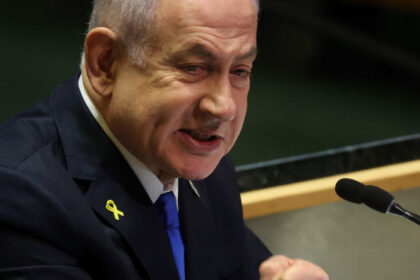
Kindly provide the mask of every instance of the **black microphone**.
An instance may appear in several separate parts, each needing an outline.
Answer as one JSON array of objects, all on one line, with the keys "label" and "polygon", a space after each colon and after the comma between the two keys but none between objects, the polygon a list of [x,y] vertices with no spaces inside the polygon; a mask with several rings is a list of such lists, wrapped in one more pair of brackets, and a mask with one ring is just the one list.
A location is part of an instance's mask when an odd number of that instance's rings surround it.
[{"label": "black microphone", "polygon": [[359,194],[361,189],[365,187],[365,185],[355,180],[347,178],[344,178],[339,180],[336,184],[335,190],[337,194],[338,195],[345,200],[358,204],[363,203]]},{"label": "black microphone", "polygon": [[397,203],[392,195],[386,191],[378,187],[369,185],[365,185],[357,181],[352,179],[345,178],[339,180],[336,185],[336,192],[339,196],[345,200],[358,204],[363,203],[369,207],[380,212],[385,213],[389,213],[397,215],[406,218],[411,221],[419,225],[420,225],[420,216],[417,215],[408,211],[403,208]]}]

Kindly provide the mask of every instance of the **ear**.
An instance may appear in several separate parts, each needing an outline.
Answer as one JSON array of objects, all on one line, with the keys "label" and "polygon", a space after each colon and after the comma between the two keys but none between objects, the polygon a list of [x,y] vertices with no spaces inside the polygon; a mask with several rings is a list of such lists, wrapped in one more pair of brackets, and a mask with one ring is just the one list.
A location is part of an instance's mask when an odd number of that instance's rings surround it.
[{"label": "ear", "polygon": [[114,70],[116,61],[119,55],[119,51],[118,38],[117,34],[108,28],[101,27],[92,29],[86,36],[84,48],[85,56],[85,68],[90,84],[96,93],[104,97],[112,94],[115,76]]}]

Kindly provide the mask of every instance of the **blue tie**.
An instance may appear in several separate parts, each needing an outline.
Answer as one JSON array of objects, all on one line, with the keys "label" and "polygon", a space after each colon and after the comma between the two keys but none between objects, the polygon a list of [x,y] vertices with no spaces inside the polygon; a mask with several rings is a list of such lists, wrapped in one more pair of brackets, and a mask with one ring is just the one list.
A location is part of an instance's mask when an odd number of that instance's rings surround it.
[{"label": "blue tie", "polygon": [[155,206],[165,226],[166,231],[172,248],[172,252],[175,260],[179,276],[181,280],[185,280],[185,274],[184,251],[184,246],[181,235],[180,230],[180,226],[177,208],[175,198],[173,192],[168,192],[161,195],[155,203]]}]

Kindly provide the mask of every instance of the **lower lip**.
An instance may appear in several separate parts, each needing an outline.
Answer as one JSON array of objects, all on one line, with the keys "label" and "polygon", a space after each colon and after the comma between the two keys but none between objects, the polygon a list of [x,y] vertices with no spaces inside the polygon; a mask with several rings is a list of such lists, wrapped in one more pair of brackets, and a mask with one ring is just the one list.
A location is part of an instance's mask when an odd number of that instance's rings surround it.
[{"label": "lower lip", "polygon": [[207,153],[211,153],[217,150],[220,146],[222,142],[222,141],[221,137],[211,141],[201,141],[197,140],[190,135],[189,133],[182,131],[177,131],[180,136],[182,143],[191,149],[196,152]]}]

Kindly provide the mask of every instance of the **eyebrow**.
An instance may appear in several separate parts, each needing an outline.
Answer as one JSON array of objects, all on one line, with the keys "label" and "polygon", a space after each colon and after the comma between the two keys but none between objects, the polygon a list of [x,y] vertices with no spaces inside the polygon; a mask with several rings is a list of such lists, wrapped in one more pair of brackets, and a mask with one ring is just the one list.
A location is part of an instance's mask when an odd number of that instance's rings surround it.
[{"label": "eyebrow", "polygon": [[[178,61],[182,60],[185,56],[186,55],[191,55],[203,58],[207,60],[217,60],[217,57],[207,48],[204,45],[200,44],[195,44],[190,47],[189,48],[178,51],[172,54],[171,59],[171,61]],[[235,58],[235,61],[239,61],[244,60],[250,58],[255,58],[257,54],[257,49],[254,45],[251,49],[244,54],[239,56],[240,57]]]},{"label": "eyebrow", "polygon": [[257,55],[257,49],[254,45],[249,51],[242,55],[236,58],[235,61],[239,61],[244,60],[249,58],[253,58],[255,59]]},{"label": "eyebrow", "polygon": [[200,44],[196,44],[186,49],[183,49],[172,54],[170,60],[174,62],[181,61],[185,58],[186,55],[191,55],[203,58],[207,60],[215,60],[216,56],[204,46]]}]

